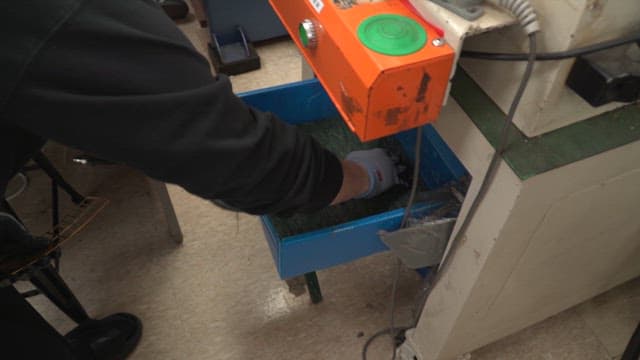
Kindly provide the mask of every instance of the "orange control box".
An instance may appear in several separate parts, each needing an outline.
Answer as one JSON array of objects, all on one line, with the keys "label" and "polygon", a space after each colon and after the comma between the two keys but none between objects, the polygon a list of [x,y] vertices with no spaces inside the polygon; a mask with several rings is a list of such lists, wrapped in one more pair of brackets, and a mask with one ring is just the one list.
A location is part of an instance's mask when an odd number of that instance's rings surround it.
[{"label": "orange control box", "polygon": [[271,4],[352,131],[363,141],[369,141],[436,121],[443,104],[454,59],[454,50],[436,39],[440,39],[436,29],[427,24],[403,4],[402,0],[392,0],[373,2],[360,2],[349,0],[270,0]]}]

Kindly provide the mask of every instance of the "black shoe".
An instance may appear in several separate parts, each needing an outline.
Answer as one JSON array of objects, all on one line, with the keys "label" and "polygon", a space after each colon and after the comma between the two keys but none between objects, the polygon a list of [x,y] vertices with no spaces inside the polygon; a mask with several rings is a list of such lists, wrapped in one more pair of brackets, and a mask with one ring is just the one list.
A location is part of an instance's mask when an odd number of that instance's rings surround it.
[{"label": "black shoe", "polygon": [[70,344],[76,357],[81,360],[117,360],[126,359],[134,350],[140,341],[142,333],[142,323],[137,317],[131,314],[123,313],[118,313],[99,320],[89,320],[81,324],[66,335],[64,336]]}]

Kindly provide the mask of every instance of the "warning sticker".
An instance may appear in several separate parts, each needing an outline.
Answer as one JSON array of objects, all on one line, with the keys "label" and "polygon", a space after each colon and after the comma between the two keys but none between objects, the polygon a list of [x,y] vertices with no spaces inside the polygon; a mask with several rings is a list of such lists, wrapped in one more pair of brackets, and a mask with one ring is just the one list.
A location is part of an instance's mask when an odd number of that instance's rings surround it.
[{"label": "warning sticker", "polygon": [[314,8],[318,13],[320,13],[324,7],[324,3],[323,0],[309,0],[309,1]]}]

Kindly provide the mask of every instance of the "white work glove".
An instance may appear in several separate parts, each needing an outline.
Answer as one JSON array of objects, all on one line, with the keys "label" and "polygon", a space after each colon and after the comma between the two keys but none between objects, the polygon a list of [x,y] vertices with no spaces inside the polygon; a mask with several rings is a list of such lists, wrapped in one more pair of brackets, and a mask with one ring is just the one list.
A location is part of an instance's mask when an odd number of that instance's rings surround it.
[{"label": "white work glove", "polygon": [[350,153],[346,156],[345,160],[351,161],[359,165],[365,169],[369,176],[369,190],[357,198],[372,198],[384,192],[393,186],[399,183],[398,173],[395,165],[393,161],[384,149],[379,148],[375,148],[370,150],[354,151]]}]

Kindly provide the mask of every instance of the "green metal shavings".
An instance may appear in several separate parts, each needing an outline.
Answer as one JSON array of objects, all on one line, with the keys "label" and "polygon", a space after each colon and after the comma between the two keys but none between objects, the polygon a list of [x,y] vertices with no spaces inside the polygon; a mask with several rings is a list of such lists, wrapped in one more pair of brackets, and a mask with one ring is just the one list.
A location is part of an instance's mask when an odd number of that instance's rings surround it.
[{"label": "green metal shavings", "polygon": [[[402,186],[397,186],[375,198],[354,200],[309,214],[297,214],[290,217],[270,216],[271,221],[281,238],[287,237],[333,226],[404,207],[408,199],[409,188]],[[395,153],[402,151],[399,143],[392,138],[365,143],[361,143],[357,137],[347,128],[342,119],[335,118],[299,125],[300,129],[314,137],[318,142],[342,159],[351,151],[368,149],[379,147],[387,148]]]}]

